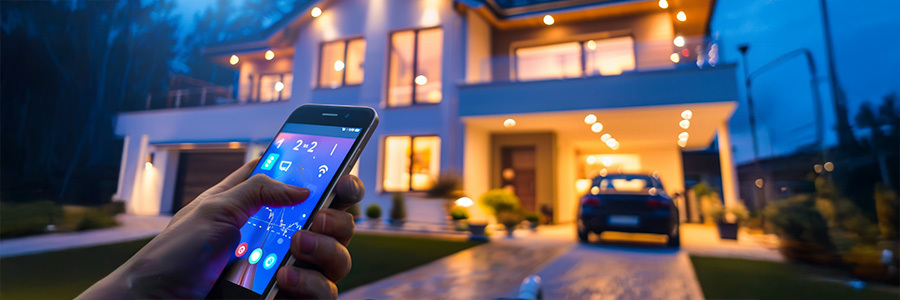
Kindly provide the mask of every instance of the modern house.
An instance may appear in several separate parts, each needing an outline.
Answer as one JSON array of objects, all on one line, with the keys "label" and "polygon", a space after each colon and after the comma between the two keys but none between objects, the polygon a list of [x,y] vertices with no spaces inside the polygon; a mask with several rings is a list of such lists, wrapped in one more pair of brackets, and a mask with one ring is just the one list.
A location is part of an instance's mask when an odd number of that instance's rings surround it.
[{"label": "modern house", "polygon": [[[738,102],[735,65],[718,64],[717,42],[708,36],[708,24],[715,0],[322,0],[309,3],[256,36],[209,47],[204,51],[215,61],[240,72],[232,94],[178,93],[164,108],[123,113],[118,116],[117,131],[125,140],[117,198],[126,202],[129,213],[154,215],[172,213],[242,163],[260,155],[289,113],[303,103],[362,105],[376,108],[382,121],[354,170],[367,186],[364,204],[377,203],[389,208],[391,192],[402,192],[416,200],[443,174],[460,174],[465,194],[475,199],[490,188],[513,188],[526,210],[551,212],[553,223],[573,222],[579,195],[588,188],[592,176],[610,172],[642,172],[658,174],[671,194],[685,192],[682,152],[718,146],[724,201],[737,201],[736,181],[727,124]],[[443,222],[443,216],[417,201],[409,205],[411,220]]]}]

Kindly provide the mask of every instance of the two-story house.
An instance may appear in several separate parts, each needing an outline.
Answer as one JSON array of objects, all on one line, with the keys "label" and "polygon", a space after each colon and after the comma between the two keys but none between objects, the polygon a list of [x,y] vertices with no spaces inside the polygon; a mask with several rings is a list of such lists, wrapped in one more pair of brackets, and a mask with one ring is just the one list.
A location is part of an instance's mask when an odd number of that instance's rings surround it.
[{"label": "two-story house", "polygon": [[[573,222],[579,194],[589,187],[590,177],[609,172],[651,172],[659,175],[671,195],[685,190],[681,152],[718,145],[725,202],[736,201],[736,181],[727,126],[738,100],[734,65],[719,65],[715,41],[708,37],[708,25],[714,0],[324,0],[311,2],[253,38],[208,47],[205,52],[215,61],[240,72],[233,99],[203,99],[203,105],[188,108],[171,101],[168,108],[121,113],[118,118],[117,133],[125,138],[118,194],[131,214],[170,214],[244,162],[260,155],[291,110],[304,103],[363,105],[377,108],[381,122],[354,171],[366,185],[365,205],[376,202],[388,208],[391,192],[403,192],[414,198],[430,188],[441,174],[461,174],[465,194],[475,199],[489,189],[505,187],[515,191],[526,210],[552,212],[552,222]],[[409,216],[416,221],[445,222],[440,214],[413,203]]]}]

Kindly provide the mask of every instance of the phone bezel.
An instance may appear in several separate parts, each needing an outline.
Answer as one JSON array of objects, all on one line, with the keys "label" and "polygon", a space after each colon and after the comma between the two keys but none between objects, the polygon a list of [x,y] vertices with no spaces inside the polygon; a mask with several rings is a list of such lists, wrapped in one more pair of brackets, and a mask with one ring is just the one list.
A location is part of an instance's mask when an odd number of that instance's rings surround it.
[{"label": "phone bezel", "polygon": [[[321,209],[330,204],[333,197],[333,189],[340,177],[346,175],[358,159],[360,154],[370,138],[378,122],[378,117],[376,111],[369,107],[355,106],[305,104],[295,109],[278,131],[280,134],[287,124],[304,124],[361,128],[360,133],[355,140],[351,149],[339,166],[338,171],[329,183],[304,226],[304,230],[312,224],[313,216]],[[206,299],[272,299],[277,293],[276,281],[275,276],[270,280],[263,294],[257,294],[251,290],[222,278],[220,275]],[[294,262],[293,256],[284,253],[278,268]],[[266,148],[267,152],[274,142],[274,138]]]}]

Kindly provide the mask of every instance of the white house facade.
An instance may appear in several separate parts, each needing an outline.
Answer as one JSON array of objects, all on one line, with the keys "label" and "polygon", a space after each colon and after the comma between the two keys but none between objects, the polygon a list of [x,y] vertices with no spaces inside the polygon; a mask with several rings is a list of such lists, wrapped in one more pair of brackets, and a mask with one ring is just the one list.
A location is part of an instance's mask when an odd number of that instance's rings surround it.
[{"label": "white house facade", "polygon": [[[737,201],[736,181],[727,124],[737,104],[737,88],[734,65],[719,65],[715,41],[706,34],[714,1],[544,0],[314,0],[254,38],[209,47],[205,52],[215,61],[240,72],[232,96],[211,96],[204,90],[195,106],[180,92],[162,109],[120,113],[115,131],[125,139],[117,198],[126,203],[128,213],[147,215],[171,214],[239,165],[260,155],[291,111],[301,104],[312,103],[373,106],[382,120],[354,170],[367,187],[363,206],[373,203],[389,208],[391,192],[404,192],[411,199],[420,199],[441,174],[460,174],[465,194],[474,199],[492,187],[514,189],[526,210],[545,212],[556,223],[573,222],[579,195],[587,188],[587,179],[606,172],[641,172],[658,174],[670,194],[685,192],[682,151],[709,148],[712,143],[718,143],[724,201]],[[445,222],[441,212],[430,208],[425,199],[409,203],[409,219],[421,222]]]}]

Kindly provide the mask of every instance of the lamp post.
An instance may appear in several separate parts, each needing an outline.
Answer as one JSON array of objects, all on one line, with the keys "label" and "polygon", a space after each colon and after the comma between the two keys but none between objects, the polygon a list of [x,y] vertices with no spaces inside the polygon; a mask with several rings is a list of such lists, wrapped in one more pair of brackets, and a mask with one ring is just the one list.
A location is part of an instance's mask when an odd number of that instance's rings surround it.
[{"label": "lamp post", "polygon": [[742,57],[745,80],[746,96],[748,108],[749,118],[753,148],[753,159],[756,176],[754,183],[758,189],[756,191],[762,205],[767,204],[766,195],[763,189],[765,182],[762,178],[762,168],[759,161],[759,146],[756,126],[756,119],[753,99],[752,98],[751,79],[746,55],[749,48],[749,44],[743,44],[738,47]]}]

